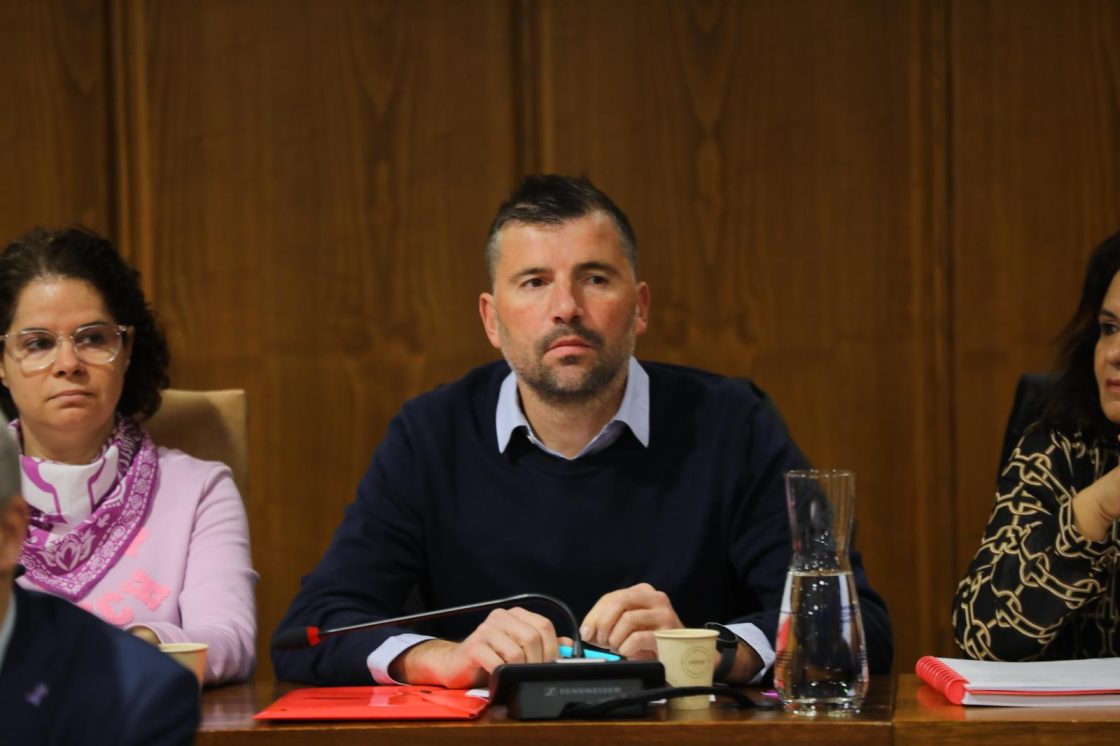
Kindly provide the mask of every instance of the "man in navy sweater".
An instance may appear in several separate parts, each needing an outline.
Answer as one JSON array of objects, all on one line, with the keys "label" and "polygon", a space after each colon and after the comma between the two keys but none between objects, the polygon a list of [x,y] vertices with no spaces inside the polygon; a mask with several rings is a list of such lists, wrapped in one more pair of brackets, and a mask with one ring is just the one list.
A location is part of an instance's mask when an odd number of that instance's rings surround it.
[{"label": "man in navy sweater", "polygon": [[[304,583],[280,626],[338,627],[397,615],[413,587],[429,608],[449,607],[529,592],[548,593],[567,602],[579,616],[582,639],[632,658],[654,658],[653,630],[722,623],[735,641],[721,658],[717,679],[739,684],[761,680],[772,666],[779,608],[790,551],[783,473],[808,466],[773,407],[752,385],[693,369],[634,360],[635,340],[648,326],[649,287],[637,279],[636,239],[625,215],[587,180],[546,175],[528,177],[497,212],[486,251],[492,289],[480,295],[480,312],[487,337],[506,359],[474,370],[461,379],[408,402],[391,424],[326,554]],[[323,684],[404,682],[455,687],[479,686],[500,663],[555,660],[559,621],[545,609],[512,608],[436,621],[431,636],[395,627],[331,638],[310,650],[272,653],[277,677]],[[872,673],[889,672],[893,643],[885,605],[867,582],[858,554],[852,554]]]}]

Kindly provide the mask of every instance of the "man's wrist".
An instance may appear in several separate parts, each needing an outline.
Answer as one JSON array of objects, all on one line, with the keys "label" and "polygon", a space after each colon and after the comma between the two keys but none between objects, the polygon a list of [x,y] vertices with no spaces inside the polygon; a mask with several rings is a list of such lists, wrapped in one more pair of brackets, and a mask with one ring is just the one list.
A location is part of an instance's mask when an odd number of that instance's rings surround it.
[{"label": "man's wrist", "polygon": [[475,667],[463,665],[457,657],[457,651],[461,644],[433,638],[411,647],[390,664],[390,673],[396,680],[413,685],[433,685],[451,688],[469,688],[484,685],[485,681],[479,682],[479,670]]},{"label": "man's wrist", "polygon": [[[709,622],[704,627],[717,630],[717,656],[713,678],[714,683],[722,683],[738,686],[746,685],[753,682],[767,666],[766,660],[761,653],[741,636],[741,632],[717,623]],[[747,625],[747,630],[756,629],[751,625]]]},{"label": "man's wrist", "polygon": [[704,627],[717,631],[718,635],[716,643],[716,663],[712,680],[716,683],[725,683],[729,681],[739,653],[740,639],[735,633],[726,627],[717,623],[709,622]]},{"label": "man's wrist", "polygon": [[407,684],[419,684],[432,683],[425,672],[430,667],[426,665],[425,658],[433,652],[433,648],[446,643],[440,640],[430,639],[419,643],[408,648],[395,658],[390,664],[388,671],[389,675],[395,680]]},{"label": "man's wrist", "polygon": [[761,655],[748,643],[741,641],[737,647],[735,662],[730,673],[728,674],[727,683],[738,686],[746,685],[752,682],[763,669],[765,663]]}]

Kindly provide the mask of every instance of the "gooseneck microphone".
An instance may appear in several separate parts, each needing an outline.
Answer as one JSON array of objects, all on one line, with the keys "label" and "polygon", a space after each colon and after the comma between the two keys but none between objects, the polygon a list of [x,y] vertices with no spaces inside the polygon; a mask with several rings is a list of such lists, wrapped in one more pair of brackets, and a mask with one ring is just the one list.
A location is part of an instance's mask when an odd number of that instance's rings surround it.
[{"label": "gooseneck microphone", "polygon": [[345,634],[442,618],[491,609],[537,603],[547,604],[561,611],[572,630],[572,656],[574,660],[561,663],[520,663],[499,665],[490,674],[490,702],[506,706],[508,716],[515,719],[551,719],[567,717],[633,717],[645,715],[649,700],[688,695],[711,694],[734,697],[740,707],[758,706],[746,696],[725,688],[707,687],[674,688],[665,686],[664,668],[659,661],[586,659],[575,616],[567,605],[555,597],[533,592],[504,598],[324,630],[317,627],[297,627],[277,632],[270,642],[274,650],[293,650],[315,646],[325,639]]},{"label": "gooseneck microphone", "polygon": [[562,612],[572,629],[572,658],[584,658],[583,644],[580,638],[578,624],[573,613],[563,601],[545,594],[527,593],[500,599],[423,612],[324,630],[317,627],[299,627],[278,631],[271,640],[271,648],[277,650],[294,650],[315,646],[325,639],[341,635],[392,626],[405,625],[418,622],[454,616],[467,613],[538,602],[550,605]]}]

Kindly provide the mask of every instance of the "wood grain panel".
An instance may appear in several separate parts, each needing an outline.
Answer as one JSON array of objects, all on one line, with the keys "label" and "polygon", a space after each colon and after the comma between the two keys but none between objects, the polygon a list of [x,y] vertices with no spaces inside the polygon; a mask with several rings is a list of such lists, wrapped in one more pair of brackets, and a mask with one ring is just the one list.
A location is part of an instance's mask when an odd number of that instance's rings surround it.
[{"label": "wood grain panel", "polygon": [[817,465],[854,468],[859,484],[860,543],[873,582],[890,602],[900,667],[907,669],[917,655],[946,645],[950,563],[938,553],[950,533],[946,260],[944,221],[943,5],[926,2],[634,2],[543,2],[540,12],[543,102],[540,152],[545,169],[588,173],[628,211],[641,243],[641,272],[653,288],[651,329],[638,354],[751,377],[774,395],[802,446]]},{"label": "wood grain panel", "polygon": [[127,125],[134,134],[126,163],[134,193],[128,213],[134,248],[152,277],[152,295],[171,335],[174,385],[188,388],[243,387],[249,392],[252,493],[248,499],[255,561],[263,576],[258,595],[262,643],[258,677],[272,676],[264,645],[306,572],[318,562],[390,417],[405,399],[493,357],[476,317],[477,294],[485,284],[482,250],[490,214],[513,180],[512,45],[509,2],[189,2],[129,2],[121,5],[122,61],[127,82]]},{"label": "wood grain panel", "polygon": [[1053,359],[1052,342],[1076,307],[1086,257],[1097,243],[1120,227],[1120,3],[1085,1],[1071,2],[969,1],[952,3],[953,139],[952,241],[953,256],[955,447],[959,467],[956,487],[958,548],[955,562],[958,576],[962,575],[976,549],[991,508],[1002,437],[1018,377],[1024,372],[1050,369]]},{"label": "wood grain panel", "polygon": [[51,226],[80,222],[103,232],[112,232],[112,174],[110,90],[106,9],[104,2],[64,0],[1,0],[0,5],[0,87],[5,100],[0,115],[0,241],[7,241],[36,225]]}]

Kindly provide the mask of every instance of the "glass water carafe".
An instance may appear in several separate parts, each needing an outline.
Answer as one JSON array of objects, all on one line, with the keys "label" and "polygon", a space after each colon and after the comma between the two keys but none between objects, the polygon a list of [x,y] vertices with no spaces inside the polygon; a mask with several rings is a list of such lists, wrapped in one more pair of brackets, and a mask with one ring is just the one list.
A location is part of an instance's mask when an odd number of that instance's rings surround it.
[{"label": "glass water carafe", "polygon": [[774,674],[775,686],[786,709],[805,714],[824,712],[838,713],[858,709],[867,693],[868,675],[865,639],[856,588],[849,560],[849,546],[855,514],[854,473],[841,470],[800,470],[786,473],[786,486],[793,552],[784,591],[777,635]]}]

